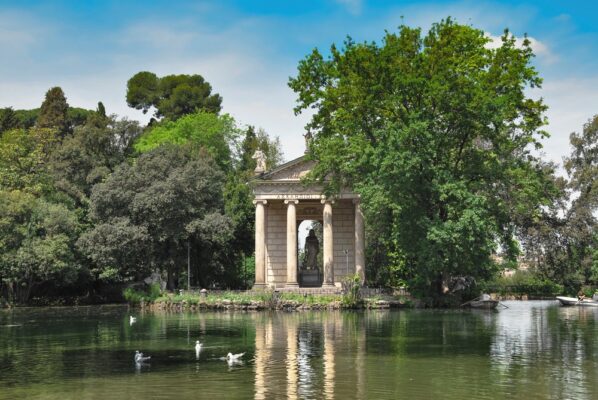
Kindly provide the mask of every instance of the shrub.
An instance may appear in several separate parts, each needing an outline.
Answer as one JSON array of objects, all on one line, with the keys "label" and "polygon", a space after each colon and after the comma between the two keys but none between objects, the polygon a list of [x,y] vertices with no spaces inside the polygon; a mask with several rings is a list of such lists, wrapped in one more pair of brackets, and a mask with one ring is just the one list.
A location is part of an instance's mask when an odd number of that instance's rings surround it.
[{"label": "shrub", "polygon": [[360,277],[357,273],[352,276],[348,277],[342,282],[343,292],[342,299],[341,301],[344,306],[349,307],[354,307],[358,305],[361,301],[360,295],[360,291],[361,283]]},{"label": "shrub", "polygon": [[124,290],[123,293],[124,298],[130,303],[137,304],[143,301],[151,302],[155,300],[161,296],[161,289],[159,284],[153,284],[148,287],[141,289],[136,289],[133,287],[129,287]]},{"label": "shrub", "polygon": [[554,296],[562,293],[564,289],[562,285],[556,283],[546,278],[541,277],[531,272],[523,271],[517,271],[514,275],[507,277],[502,276],[488,282],[480,284],[482,291],[494,292],[503,295],[516,294],[521,295],[525,294],[535,296]]}]

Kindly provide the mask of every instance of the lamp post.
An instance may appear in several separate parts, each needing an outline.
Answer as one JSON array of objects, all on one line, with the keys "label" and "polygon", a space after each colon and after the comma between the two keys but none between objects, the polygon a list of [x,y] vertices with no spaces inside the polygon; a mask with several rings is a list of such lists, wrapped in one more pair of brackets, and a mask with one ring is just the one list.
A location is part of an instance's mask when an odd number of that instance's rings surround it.
[{"label": "lamp post", "polygon": [[190,259],[190,243],[188,239],[187,246],[187,290],[190,291],[190,276],[191,272]]},{"label": "lamp post", "polygon": [[346,258],[346,275],[349,275],[349,264],[348,257],[349,251],[348,249],[344,249],[344,253]]}]

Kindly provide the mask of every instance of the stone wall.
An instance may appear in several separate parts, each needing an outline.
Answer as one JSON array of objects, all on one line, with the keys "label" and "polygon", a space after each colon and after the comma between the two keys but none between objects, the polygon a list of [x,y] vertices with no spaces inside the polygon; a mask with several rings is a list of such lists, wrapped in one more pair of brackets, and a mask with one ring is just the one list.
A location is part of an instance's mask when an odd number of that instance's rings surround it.
[{"label": "stone wall", "polygon": [[[349,275],[353,275],[355,270],[354,231],[354,203],[350,200],[338,200],[333,206],[332,214],[333,218],[334,266],[334,281],[337,286]],[[344,252],[346,248],[348,251],[348,271],[347,269],[346,256]]]},{"label": "stone wall", "polygon": [[267,206],[266,219],[266,284],[281,287],[286,285],[286,205],[281,201],[270,201]]}]

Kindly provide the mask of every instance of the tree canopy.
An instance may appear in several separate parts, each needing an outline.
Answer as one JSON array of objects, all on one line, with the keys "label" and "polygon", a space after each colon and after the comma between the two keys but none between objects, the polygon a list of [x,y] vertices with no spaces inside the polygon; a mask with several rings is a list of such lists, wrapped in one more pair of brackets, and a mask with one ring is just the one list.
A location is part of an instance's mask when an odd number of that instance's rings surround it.
[{"label": "tree canopy", "polygon": [[217,93],[213,94],[211,85],[200,75],[168,75],[161,78],[150,72],[142,71],[131,77],[127,83],[127,93],[126,97],[128,105],[147,113],[151,107],[155,108],[154,117],[159,118],[164,117],[171,120],[175,120],[185,115],[202,111],[214,113],[218,113],[221,109],[222,98]]},{"label": "tree canopy", "polygon": [[220,115],[204,112],[201,112],[184,116],[176,121],[167,121],[152,127],[136,141],[134,148],[141,153],[146,152],[165,144],[183,145],[189,143],[205,148],[206,150],[220,166],[226,170],[230,166],[232,154],[231,150],[239,135],[239,131],[233,118],[228,115]]},{"label": "tree canopy", "polygon": [[[80,239],[81,248],[94,262],[98,268],[97,275],[119,280],[125,280],[147,276],[152,269],[168,271],[169,288],[174,288],[187,256],[187,245],[191,244],[195,252],[204,250],[200,261],[204,266],[200,280],[205,284],[224,272],[226,264],[217,258],[226,252],[214,251],[214,247],[225,247],[232,236],[232,222],[225,214],[222,193],[224,175],[207,153],[192,146],[183,147],[164,145],[140,156],[134,164],[122,164],[108,179],[94,187],[91,196],[91,216],[96,225]],[[214,270],[206,271],[206,267],[211,264]]]},{"label": "tree canopy", "polygon": [[387,33],[381,44],[346,41],[341,49],[333,45],[326,60],[317,49],[299,63],[297,76],[290,79],[289,85],[298,95],[297,113],[312,108],[316,110],[307,128],[313,135],[309,156],[319,161],[314,171],[314,179],[333,178],[326,191],[332,195],[343,186],[350,185],[363,196],[370,230],[370,260],[395,276],[409,281],[414,291],[436,296],[447,291],[447,279],[452,276],[489,277],[495,269],[491,256],[500,242],[508,257],[514,258],[518,251],[514,238],[514,219],[516,214],[537,214],[552,190],[536,160],[530,154],[530,147],[539,146],[546,107],[541,100],[528,99],[526,88],[540,86],[542,82],[531,63],[533,55],[528,39],[520,48],[511,34],[505,31],[499,48],[491,48],[483,31],[447,19],[435,24],[425,36],[417,29],[401,26],[398,33]]}]

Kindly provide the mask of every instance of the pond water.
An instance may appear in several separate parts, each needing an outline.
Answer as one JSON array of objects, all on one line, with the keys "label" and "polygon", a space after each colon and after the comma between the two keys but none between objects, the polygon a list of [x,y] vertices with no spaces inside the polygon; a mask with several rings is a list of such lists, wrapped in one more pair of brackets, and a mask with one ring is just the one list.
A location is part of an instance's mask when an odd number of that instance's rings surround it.
[{"label": "pond water", "polygon": [[[21,309],[0,312],[0,399],[9,399],[319,399],[598,399],[598,310],[585,308],[563,308],[550,301],[531,302],[504,302],[508,307],[495,312],[451,310],[414,310],[355,312],[160,313],[145,313],[118,306],[66,308]],[[133,360],[135,349],[152,356],[148,363],[137,367]],[[229,353],[245,353],[241,363],[230,365],[220,358]],[[194,349],[195,339],[205,344],[198,358]],[[137,322],[131,325],[129,315],[137,316]]]}]

